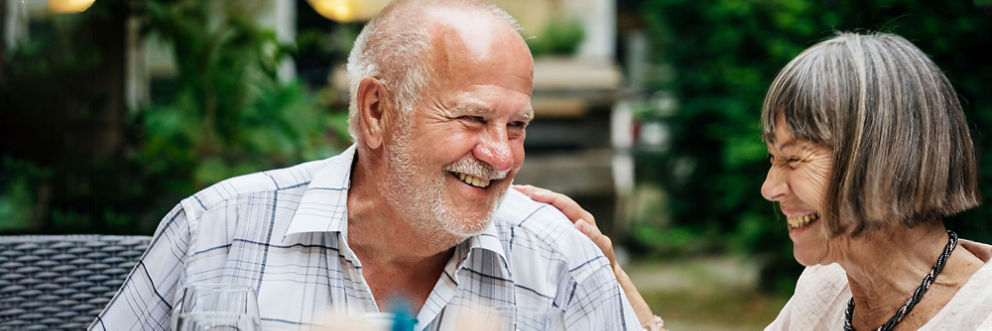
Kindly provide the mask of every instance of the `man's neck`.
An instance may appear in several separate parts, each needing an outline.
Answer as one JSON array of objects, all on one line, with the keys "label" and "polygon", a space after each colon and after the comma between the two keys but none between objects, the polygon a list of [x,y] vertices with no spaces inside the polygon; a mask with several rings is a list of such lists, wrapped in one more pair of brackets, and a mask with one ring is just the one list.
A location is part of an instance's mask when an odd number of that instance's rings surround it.
[{"label": "man's neck", "polygon": [[[854,252],[838,261],[846,271],[856,307],[853,322],[855,329],[876,328],[886,322],[902,307],[918,288],[924,276],[929,273],[948,242],[948,235],[941,224],[925,224],[912,228],[897,226],[879,230],[861,238],[851,240],[848,252]],[[979,261],[966,250],[958,247],[947,261],[943,270],[917,305],[900,324],[901,327],[919,327],[937,313],[980,266]]]},{"label": "man's neck", "polygon": [[409,300],[414,309],[419,310],[439,278],[447,262],[453,254],[455,245],[464,239],[449,234],[450,238],[434,233],[424,233],[382,196],[373,180],[377,178],[386,178],[379,174],[372,173],[374,169],[381,169],[385,167],[375,165],[367,166],[361,163],[370,160],[362,159],[354,164],[351,176],[351,184],[347,197],[348,220],[347,225],[347,243],[362,264],[363,274],[380,309],[388,308],[383,304],[397,297],[404,297]]}]

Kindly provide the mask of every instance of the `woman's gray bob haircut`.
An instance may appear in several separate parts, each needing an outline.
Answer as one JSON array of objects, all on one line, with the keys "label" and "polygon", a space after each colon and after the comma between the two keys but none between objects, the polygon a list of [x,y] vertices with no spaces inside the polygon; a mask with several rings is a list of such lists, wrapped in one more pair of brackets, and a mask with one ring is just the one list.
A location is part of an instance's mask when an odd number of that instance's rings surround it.
[{"label": "woman's gray bob haircut", "polygon": [[378,79],[389,91],[391,97],[390,101],[400,112],[401,125],[410,125],[410,121],[402,122],[413,114],[414,105],[419,101],[422,90],[427,87],[433,72],[430,48],[431,37],[424,22],[425,13],[430,10],[440,8],[453,8],[482,11],[502,20],[519,31],[519,27],[515,19],[507,13],[493,4],[479,0],[399,0],[391,3],[365,25],[356,39],[347,61],[347,70],[350,90],[349,117],[349,131],[355,143],[361,143],[361,137],[358,133],[357,106],[357,95],[359,84],[363,79],[371,77]]},{"label": "woman's gray bob haircut", "polygon": [[835,37],[817,44],[802,52],[779,72],[767,93],[762,110],[763,140],[773,143],[777,117],[783,116],[789,129],[796,137],[829,146],[832,150],[833,164],[823,215],[829,230],[835,235],[848,232],[853,236],[871,232],[887,224],[900,224],[911,227],[927,222],[941,222],[943,218],[979,205],[978,179],[976,161],[967,123],[954,89],[940,70],[922,51],[900,36],[883,33],[840,33]]}]

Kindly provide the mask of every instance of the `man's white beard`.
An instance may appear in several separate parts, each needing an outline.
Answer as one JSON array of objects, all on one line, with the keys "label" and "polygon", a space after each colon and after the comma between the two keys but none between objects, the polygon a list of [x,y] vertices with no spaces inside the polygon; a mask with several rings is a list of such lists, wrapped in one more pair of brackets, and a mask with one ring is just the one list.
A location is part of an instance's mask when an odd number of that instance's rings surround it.
[{"label": "man's white beard", "polygon": [[469,215],[458,216],[453,213],[445,196],[445,173],[439,169],[421,169],[416,161],[416,157],[410,144],[413,130],[411,120],[399,124],[393,143],[385,146],[388,156],[387,163],[389,176],[388,180],[379,181],[379,189],[391,205],[404,215],[400,215],[429,240],[446,241],[455,239],[459,241],[483,231],[488,224],[502,197],[502,192],[489,210],[482,214],[482,219],[469,219]]}]

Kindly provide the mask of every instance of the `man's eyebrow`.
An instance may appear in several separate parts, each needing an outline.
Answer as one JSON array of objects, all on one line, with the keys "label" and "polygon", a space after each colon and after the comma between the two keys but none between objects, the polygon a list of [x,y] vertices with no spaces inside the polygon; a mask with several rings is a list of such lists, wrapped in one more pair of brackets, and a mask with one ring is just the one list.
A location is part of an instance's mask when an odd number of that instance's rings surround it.
[{"label": "man's eyebrow", "polygon": [[491,113],[494,111],[487,107],[481,105],[471,104],[462,104],[451,108],[452,112],[453,111],[465,113],[469,113],[482,115]]},{"label": "man's eyebrow", "polygon": [[524,120],[529,121],[533,120],[535,113],[533,109],[533,108],[528,107],[526,110],[524,110],[522,115],[521,116]]},{"label": "man's eyebrow", "polygon": [[[484,115],[492,113],[493,111],[491,108],[480,105],[468,103],[469,104],[462,104],[451,108],[452,111],[457,112],[475,114],[480,115]],[[520,116],[524,120],[531,121],[535,117],[533,108],[529,107],[524,110]]]}]

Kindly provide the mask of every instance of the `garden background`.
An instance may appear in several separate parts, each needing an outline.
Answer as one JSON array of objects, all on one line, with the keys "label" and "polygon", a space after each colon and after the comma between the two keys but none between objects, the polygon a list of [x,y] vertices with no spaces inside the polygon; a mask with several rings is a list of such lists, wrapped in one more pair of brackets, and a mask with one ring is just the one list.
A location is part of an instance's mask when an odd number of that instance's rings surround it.
[{"label": "garden background", "polygon": [[[363,21],[327,18],[319,10],[319,1],[296,0],[291,38],[264,22],[276,1],[98,0],[80,13],[58,13],[43,0],[5,0],[0,7],[0,123],[0,231],[4,234],[63,233],[152,234],[160,218],[182,198],[224,178],[329,157],[351,144],[346,129],[346,100],[332,81]],[[630,139],[623,145],[605,135],[603,145],[630,158],[632,186],[611,191],[609,212],[599,216],[622,249],[634,278],[655,310],[678,326],[696,329],[757,328],[771,320],[791,290],[801,268],[793,259],[783,217],[758,192],[769,165],[758,122],[762,98],[777,70],[805,48],[840,31],[880,31],[901,34],[926,52],[948,76],[961,98],[979,154],[984,201],[992,201],[992,96],[985,84],[992,84],[992,0],[939,1],[875,0],[865,1],[757,0],[589,0],[612,10],[606,23],[613,33],[607,54],[622,78],[611,93],[610,120],[623,107],[631,118],[610,129]],[[568,58],[592,35],[587,23],[554,10],[570,6],[567,0],[545,0],[550,15],[540,27],[524,27],[536,58]],[[992,243],[992,209],[987,204],[946,221],[963,238]],[[134,88],[133,66],[168,61],[168,75],[143,75],[144,88]],[[134,58],[135,43],[160,46],[164,59]],[[534,144],[527,153],[576,153],[577,147],[557,148]],[[512,14],[527,10],[528,3],[504,1]],[[560,123],[582,123],[574,117]]]}]

